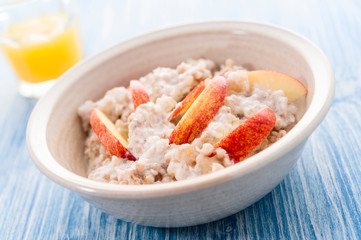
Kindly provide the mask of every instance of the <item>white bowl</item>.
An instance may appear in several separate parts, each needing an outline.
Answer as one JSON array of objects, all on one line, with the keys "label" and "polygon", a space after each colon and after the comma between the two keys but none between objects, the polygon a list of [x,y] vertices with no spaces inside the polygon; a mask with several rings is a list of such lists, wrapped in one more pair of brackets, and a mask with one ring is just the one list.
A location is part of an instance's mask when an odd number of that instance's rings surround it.
[{"label": "white bowl", "polygon": [[[82,62],[63,75],[53,89],[38,102],[30,118],[27,131],[27,139],[28,147],[34,162],[45,175],[57,183],[76,192],[91,204],[107,213],[124,220],[150,226],[165,227],[189,226],[213,221],[235,213],[254,203],[272,190],[287,174],[300,156],[307,139],[324,118],[330,106],[334,92],[334,77],[329,61],[317,46],[298,34],[272,25],[248,22],[233,22],[211,22],[194,24],[167,29],[144,35],[116,45]],[[93,181],[86,178],[86,163],[83,157],[84,135],[77,113],[77,107],[87,100],[96,100],[102,97],[107,90],[120,85],[127,86],[130,80],[144,75],[159,66],[175,66],[189,57],[207,57],[219,63],[230,57],[237,63],[253,69],[270,69],[286,73],[300,80],[309,89],[306,111],[295,127],[285,136],[269,148],[233,166],[217,172],[192,179],[177,182],[152,185],[115,185]]]}]

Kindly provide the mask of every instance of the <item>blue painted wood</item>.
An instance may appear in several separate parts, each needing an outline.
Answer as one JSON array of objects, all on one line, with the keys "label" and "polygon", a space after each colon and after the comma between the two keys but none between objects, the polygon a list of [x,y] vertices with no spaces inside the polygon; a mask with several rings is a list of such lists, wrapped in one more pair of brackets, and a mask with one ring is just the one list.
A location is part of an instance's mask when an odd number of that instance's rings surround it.
[{"label": "blue painted wood", "polygon": [[91,55],[115,43],[143,33],[162,28],[196,21],[226,19],[253,20],[276,24],[291,29],[304,35],[319,45],[329,58],[335,70],[336,82],[336,90],[335,99],[329,113],[318,129],[311,135],[300,160],[286,178],[273,191],[258,202],[243,211],[221,220],[207,224],[185,228],[166,229],[145,227],[121,221],[101,212],[88,204],[77,195],[53,183],[40,173],[32,163],[26,148],[25,135],[27,121],[36,101],[23,98],[16,93],[15,77],[5,60],[0,55],[0,134],[0,239],[361,239],[361,116],[360,112],[361,100],[361,4],[358,0],[332,1],[288,1],[284,0],[224,1],[189,0],[177,1],[146,0],[128,1],[80,1],[79,13],[86,54]]}]

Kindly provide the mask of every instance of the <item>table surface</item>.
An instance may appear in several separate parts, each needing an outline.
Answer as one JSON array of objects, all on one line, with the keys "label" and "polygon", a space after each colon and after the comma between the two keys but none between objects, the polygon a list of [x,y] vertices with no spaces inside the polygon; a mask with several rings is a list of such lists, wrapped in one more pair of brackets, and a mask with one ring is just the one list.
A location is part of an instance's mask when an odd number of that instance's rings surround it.
[{"label": "table surface", "polygon": [[17,92],[15,77],[7,62],[0,56],[1,85],[0,90],[0,223],[0,239],[204,239],[361,239],[361,110],[361,2],[356,0],[332,1],[292,1],[282,0],[270,1],[264,0],[242,1],[207,1],[189,0],[177,1],[147,0],[107,1],[94,0],[92,1],[80,1],[79,15],[86,56],[92,55],[118,42],[149,31],[186,23],[209,20],[249,20],[276,24],[298,32],[317,44],[325,53],[330,60],[334,69],[336,82],[336,91],[334,101],[326,118],[310,137],[302,156],[287,177],[270,193],[253,205],[242,211],[219,221],[193,227],[168,229],[146,227],[122,221],[110,216],[91,206],[76,194],[50,181],[33,165],[27,150],[25,136],[27,121],[37,101],[21,97]]}]

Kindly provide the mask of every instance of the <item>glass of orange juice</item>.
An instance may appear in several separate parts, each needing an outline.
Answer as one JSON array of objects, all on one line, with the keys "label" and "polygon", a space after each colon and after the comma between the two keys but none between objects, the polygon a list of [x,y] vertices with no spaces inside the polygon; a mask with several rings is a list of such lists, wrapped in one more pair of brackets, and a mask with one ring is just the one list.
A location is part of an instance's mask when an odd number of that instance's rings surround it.
[{"label": "glass of orange juice", "polygon": [[8,0],[8,4],[0,6],[0,21],[1,25],[0,46],[4,54],[17,75],[19,92],[24,96],[37,98],[44,94],[54,83],[57,78],[82,58],[82,49],[77,20],[67,4],[64,0],[22,0],[10,1]]}]

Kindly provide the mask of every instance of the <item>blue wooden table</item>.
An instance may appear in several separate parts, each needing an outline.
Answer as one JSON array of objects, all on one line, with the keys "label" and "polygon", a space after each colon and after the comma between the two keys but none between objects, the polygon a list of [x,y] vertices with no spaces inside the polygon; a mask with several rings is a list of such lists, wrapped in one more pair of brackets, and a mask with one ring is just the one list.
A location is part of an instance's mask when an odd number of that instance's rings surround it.
[{"label": "blue wooden table", "polygon": [[36,101],[23,98],[17,93],[15,77],[7,62],[0,55],[0,239],[200,239],[361,239],[361,2],[356,0],[332,1],[292,1],[282,0],[270,1],[264,0],[242,1],[200,1],[194,0],[172,1],[152,0],[102,1],[98,0],[88,1],[80,1],[79,14],[86,56],[91,55],[111,45],[134,36],[157,29],[196,21],[215,20],[252,20],[276,24],[293,30],[305,36],[320,46],[330,60],[334,68],[336,80],[336,92],[334,102],[326,118],[309,139],[301,158],[286,178],[270,193],[258,202],[244,210],[227,218],[207,224],[185,228],[169,229],[143,227],[116,219],[91,206],[77,195],[52,182],[39,172],[32,162],[27,151],[25,137],[27,121]]}]

